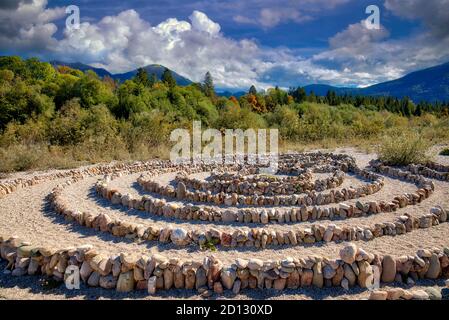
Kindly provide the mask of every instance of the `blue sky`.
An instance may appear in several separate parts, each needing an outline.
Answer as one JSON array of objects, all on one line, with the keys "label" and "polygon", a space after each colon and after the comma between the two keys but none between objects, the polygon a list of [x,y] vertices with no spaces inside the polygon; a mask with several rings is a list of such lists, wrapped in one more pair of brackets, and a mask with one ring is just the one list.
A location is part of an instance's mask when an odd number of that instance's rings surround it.
[{"label": "blue sky", "polygon": [[[162,64],[196,81],[200,81],[207,70],[211,72],[218,86],[231,89],[245,89],[254,84],[261,89],[276,85],[284,87],[321,83],[343,86],[364,86],[397,78],[412,71],[449,61],[449,0],[369,0],[268,0],[227,1],[121,0],[75,0],[71,1],[53,0],[4,0],[0,5],[0,54],[18,54],[24,57],[35,56],[48,60],[78,61],[107,69],[112,72],[124,72],[146,64],[157,63]],[[380,8],[381,30],[369,30],[364,24],[366,6],[375,4]],[[81,28],[77,30],[66,30],[65,25],[67,5],[76,5],[80,8]]]}]

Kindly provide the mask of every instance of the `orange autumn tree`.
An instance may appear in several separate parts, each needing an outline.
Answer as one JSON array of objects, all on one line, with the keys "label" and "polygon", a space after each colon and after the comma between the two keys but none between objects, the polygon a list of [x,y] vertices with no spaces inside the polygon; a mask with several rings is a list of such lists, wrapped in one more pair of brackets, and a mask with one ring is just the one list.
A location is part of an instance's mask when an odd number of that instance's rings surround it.
[{"label": "orange autumn tree", "polygon": [[247,97],[247,101],[250,105],[251,106],[251,110],[258,113],[263,113],[267,112],[266,106],[265,105],[259,97],[258,95],[250,94],[248,94]]}]

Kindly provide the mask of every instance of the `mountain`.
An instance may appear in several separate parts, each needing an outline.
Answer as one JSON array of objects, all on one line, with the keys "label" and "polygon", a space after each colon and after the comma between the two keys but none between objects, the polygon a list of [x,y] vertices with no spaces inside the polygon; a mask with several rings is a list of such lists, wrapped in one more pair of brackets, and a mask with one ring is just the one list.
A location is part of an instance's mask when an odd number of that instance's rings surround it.
[{"label": "mountain", "polygon": [[325,95],[330,89],[340,95],[347,94],[375,96],[391,96],[401,98],[407,96],[415,102],[424,101],[432,102],[439,101],[445,101],[449,100],[449,62],[444,64],[429,68],[413,72],[401,78],[394,80],[374,85],[364,88],[354,88],[336,87],[318,84],[310,85],[304,87],[307,93],[313,92],[318,95]]},{"label": "mountain", "polygon": [[[78,62],[74,63],[70,63],[58,61],[52,61],[49,63],[55,66],[62,65],[67,66],[71,68],[80,70],[84,72],[88,70],[91,70],[101,77],[108,76],[116,80],[120,80],[122,82],[133,78],[137,73],[137,69],[124,73],[116,74],[112,74],[106,70],[102,68],[97,68]],[[147,72],[150,77],[154,72],[160,81],[165,70],[164,66],[156,64],[152,64],[145,67],[143,67]],[[178,85],[186,86],[192,83],[192,81],[188,79],[169,69],[176,80]]]},{"label": "mountain", "polygon": [[102,68],[97,68],[81,63],[78,62],[74,63],[70,63],[58,61],[51,61],[50,63],[53,67],[60,66],[67,66],[73,69],[77,69],[84,72],[90,70],[94,71],[98,76],[103,77],[107,75],[108,76],[113,77],[113,75],[106,70]]},{"label": "mountain", "polygon": [[[143,67],[147,72],[150,77],[153,73],[158,77],[159,81],[162,77],[164,70],[165,72],[166,67],[157,64],[154,64]],[[120,74],[115,74],[114,73],[113,78],[122,81],[128,80],[134,77],[137,73],[137,69],[128,72]],[[170,70],[178,85],[185,86],[186,86],[192,83],[192,81],[180,75],[172,70]]]},{"label": "mountain", "polygon": [[238,91],[232,92],[227,90],[223,90],[217,89],[216,92],[218,96],[229,98],[232,96],[239,98],[244,95],[248,93],[244,91]]}]

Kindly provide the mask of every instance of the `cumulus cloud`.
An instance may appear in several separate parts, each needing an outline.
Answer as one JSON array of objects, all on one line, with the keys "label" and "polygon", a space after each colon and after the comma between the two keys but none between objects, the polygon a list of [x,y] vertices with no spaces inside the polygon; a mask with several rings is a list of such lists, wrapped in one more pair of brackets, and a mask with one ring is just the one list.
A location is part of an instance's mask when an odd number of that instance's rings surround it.
[{"label": "cumulus cloud", "polygon": [[[2,51],[15,50],[24,55],[40,55],[48,59],[56,59],[71,62],[81,62],[105,68],[114,73],[124,72],[153,63],[162,64],[195,81],[201,81],[207,71],[211,72],[217,86],[224,88],[247,88],[253,84],[260,89],[276,85],[283,87],[313,83],[324,83],[338,85],[353,85],[364,86],[399,77],[410,71],[449,60],[449,36],[440,34],[431,24],[440,25],[445,21],[445,14],[433,21],[423,12],[418,12],[417,3],[425,3],[418,0],[411,1],[415,5],[399,13],[396,0],[386,0],[385,7],[395,14],[412,19],[421,19],[428,28],[420,33],[400,39],[391,39],[389,31],[384,27],[379,30],[368,30],[362,22],[352,24],[329,39],[329,47],[309,58],[304,58],[293,49],[261,47],[255,40],[246,39],[236,40],[228,37],[221,32],[221,26],[203,12],[194,10],[187,20],[169,18],[156,25],[152,25],[141,17],[135,10],[127,10],[114,15],[104,17],[98,21],[84,21],[78,30],[64,30],[61,37],[56,38],[57,30],[55,22],[66,14],[63,8],[48,8],[46,0],[20,1],[16,8],[10,4],[0,7],[0,44]],[[285,8],[278,11],[269,11],[257,16],[257,23],[273,26],[286,19],[301,21],[305,16]],[[349,0],[296,0],[306,9],[330,7],[345,3]],[[266,2],[258,0],[249,0],[254,6],[254,12],[262,13]],[[250,24],[255,21],[242,15],[239,20]],[[443,4],[449,0],[439,0]]]},{"label": "cumulus cloud", "polygon": [[17,1],[14,7],[10,1],[2,2],[0,9],[0,47],[5,48],[12,48],[15,50],[38,50],[54,44],[55,40],[53,36],[57,30],[56,25],[52,22],[66,15],[64,9],[59,7],[49,9],[47,6],[47,0],[31,0],[27,1]]}]

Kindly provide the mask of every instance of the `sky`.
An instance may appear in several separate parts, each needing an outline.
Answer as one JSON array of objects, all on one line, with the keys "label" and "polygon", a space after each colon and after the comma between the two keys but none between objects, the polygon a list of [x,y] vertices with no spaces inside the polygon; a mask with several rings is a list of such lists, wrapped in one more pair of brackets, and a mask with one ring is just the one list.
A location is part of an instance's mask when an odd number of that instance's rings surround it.
[{"label": "sky", "polygon": [[[116,73],[126,72],[149,64],[161,64],[194,81],[201,81],[207,71],[211,73],[217,87],[225,89],[246,89],[253,85],[260,89],[276,86],[287,88],[317,83],[341,86],[362,87],[398,78],[408,73],[449,61],[449,0],[276,0],[226,0],[177,0],[70,0],[0,0],[0,55],[19,55],[25,58],[36,57],[49,61],[81,62]],[[80,27],[76,29],[66,27],[66,7],[70,5],[77,5],[80,11]],[[380,29],[369,29],[365,22],[369,15],[365,10],[371,4],[380,8]]]}]

